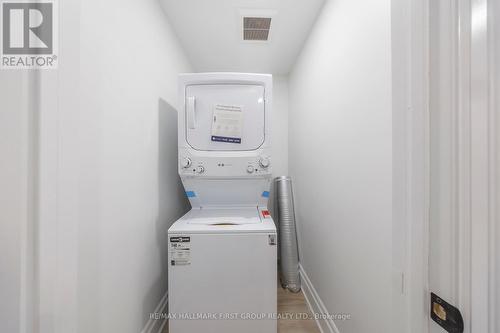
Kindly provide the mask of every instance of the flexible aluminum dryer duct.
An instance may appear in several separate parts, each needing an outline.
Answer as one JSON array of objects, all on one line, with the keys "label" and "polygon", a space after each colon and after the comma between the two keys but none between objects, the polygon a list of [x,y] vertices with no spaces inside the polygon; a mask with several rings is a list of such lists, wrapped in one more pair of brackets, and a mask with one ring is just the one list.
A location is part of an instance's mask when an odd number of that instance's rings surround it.
[{"label": "flexible aluminum dryer duct", "polygon": [[275,185],[277,201],[279,230],[280,258],[281,283],[283,287],[293,292],[299,292],[301,288],[299,269],[299,260],[294,208],[291,177],[282,176],[275,179]]}]

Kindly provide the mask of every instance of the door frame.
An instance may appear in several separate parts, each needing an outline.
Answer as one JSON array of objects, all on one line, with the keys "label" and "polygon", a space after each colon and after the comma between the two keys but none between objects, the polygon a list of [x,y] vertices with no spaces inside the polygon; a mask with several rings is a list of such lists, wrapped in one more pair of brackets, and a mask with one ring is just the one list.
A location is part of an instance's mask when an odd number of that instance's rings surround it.
[{"label": "door frame", "polygon": [[[499,98],[494,95],[499,92],[498,58],[500,30],[492,11],[500,12],[492,0],[459,0],[455,2],[450,1],[451,9],[447,15],[456,29],[452,42],[454,56],[450,60],[456,69],[452,82],[454,92],[452,97],[457,111],[453,124],[454,143],[452,148],[454,201],[453,212],[456,222],[454,233],[456,254],[452,258],[456,279],[452,282],[457,305],[464,315],[465,332],[480,333],[486,332],[494,333],[499,324],[495,319],[499,298],[498,265],[500,246],[494,243],[500,230],[497,226],[499,221],[498,207],[500,196],[500,168]],[[406,27],[409,37],[407,96],[408,106],[405,117],[406,141],[406,206],[406,262],[404,283],[405,287],[407,331],[417,333],[428,332],[432,323],[429,317],[430,307],[429,270],[430,138],[429,77],[431,51],[429,41],[431,12],[430,1],[409,0],[407,4],[410,12],[410,20]]]}]

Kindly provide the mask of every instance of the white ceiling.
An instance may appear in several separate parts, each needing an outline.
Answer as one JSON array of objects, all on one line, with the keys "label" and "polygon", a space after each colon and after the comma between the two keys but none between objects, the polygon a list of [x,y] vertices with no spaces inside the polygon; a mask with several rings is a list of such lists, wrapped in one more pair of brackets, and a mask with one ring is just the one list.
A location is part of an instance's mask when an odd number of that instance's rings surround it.
[{"label": "white ceiling", "polygon": [[[255,72],[279,74],[287,74],[290,70],[303,45],[312,26],[325,0],[161,0],[169,21],[186,51],[189,58],[196,71],[222,71]],[[272,18],[269,42],[251,42],[242,40],[241,15],[254,16],[259,16],[260,12],[264,15],[271,14]]]}]

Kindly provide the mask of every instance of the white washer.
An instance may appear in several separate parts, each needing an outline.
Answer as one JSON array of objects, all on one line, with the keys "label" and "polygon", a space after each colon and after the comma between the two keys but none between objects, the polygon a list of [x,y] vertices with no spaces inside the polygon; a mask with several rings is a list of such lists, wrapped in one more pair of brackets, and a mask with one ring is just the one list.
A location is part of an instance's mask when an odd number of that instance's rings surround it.
[{"label": "white washer", "polygon": [[173,319],[169,321],[169,331],[175,333],[208,332],[276,332],[276,321],[272,317],[276,310],[276,259],[276,231],[272,218],[260,218],[258,208],[242,208],[240,209],[198,209],[192,210],[174,224],[169,231],[169,314],[179,316],[185,314],[185,318]]},{"label": "white washer", "polygon": [[269,121],[272,99],[272,75],[232,73],[207,73],[203,74],[182,74],[179,78],[179,114],[178,118],[179,174],[193,209],[173,224],[168,231],[169,249],[168,259],[169,309],[169,333],[215,332],[219,333],[246,332],[276,333],[278,327],[275,318],[277,308],[277,245],[276,228],[267,208],[272,171],[271,167]]}]

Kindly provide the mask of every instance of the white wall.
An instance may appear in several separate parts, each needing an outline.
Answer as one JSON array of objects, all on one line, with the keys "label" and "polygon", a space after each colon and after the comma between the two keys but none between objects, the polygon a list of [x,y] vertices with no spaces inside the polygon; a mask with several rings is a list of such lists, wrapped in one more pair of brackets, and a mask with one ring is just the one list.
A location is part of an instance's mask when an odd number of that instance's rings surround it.
[{"label": "white wall", "polygon": [[0,88],[2,105],[0,109],[0,182],[7,190],[3,189],[0,193],[0,253],[2,254],[0,264],[0,330],[7,332],[18,332],[20,317],[20,300],[19,296],[21,271],[20,262],[20,242],[21,232],[19,224],[26,219],[26,211],[25,207],[27,200],[25,191],[26,185],[26,153],[25,148],[27,144],[26,126],[24,122],[26,116],[22,106],[22,73],[9,71],[1,74],[0,81]]},{"label": "white wall", "polygon": [[32,203],[32,155],[31,146],[33,131],[33,123],[30,99],[31,93],[30,84],[31,74],[23,71],[1,70],[0,75],[0,189],[0,332],[22,332],[29,327],[27,320],[31,319],[27,305],[27,301],[31,301],[27,295],[27,278],[32,272],[30,263],[26,261],[26,254],[32,247]]},{"label": "white wall", "polygon": [[[288,76],[277,75],[273,75],[273,107],[271,117],[271,154],[273,179],[276,177],[288,175],[288,132],[289,124],[288,120],[289,108],[288,81]],[[277,221],[277,207],[274,199],[275,195],[275,191],[274,182],[271,182],[270,191],[270,199],[268,203],[268,207],[275,221]]]},{"label": "white wall", "polygon": [[289,84],[290,107],[289,152],[289,169],[294,181],[302,265],[329,312],[351,314],[351,320],[335,322],[341,333],[373,332],[384,333],[391,331],[391,300],[392,184],[391,30],[391,4],[390,0],[376,1],[327,0],[309,38],[290,75]]},{"label": "white wall", "polygon": [[[500,330],[500,242],[500,238],[500,210],[497,208],[500,207],[500,114],[500,23],[497,19],[493,19],[491,34],[494,47],[492,51],[493,58],[492,65],[494,69],[493,80],[493,85],[496,91],[494,95],[495,97],[492,103],[493,111],[496,115],[495,120],[495,137],[492,145],[495,149],[494,156],[496,157],[494,163],[496,172],[493,172],[493,178],[497,181],[494,186],[495,190],[492,195],[496,202],[492,202],[492,206],[496,207],[494,214],[495,221],[494,234],[491,235],[493,252],[490,257],[494,258],[490,264],[493,268],[490,272],[492,294],[491,311],[490,318],[492,318],[490,330],[496,331]],[[500,17],[500,2],[493,2],[488,5],[488,9],[490,17],[496,18]]]},{"label": "white wall", "polygon": [[80,288],[81,295],[94,294],[95,298],[81,299],[79,308],[86,311],[80,316],[81,328],[88,332],[87,319],[93,318],[94,332],[139,332],[167,289],[167,230],[171,223],[185,212],[188,206],[177,172],[177,75],[181,72],[189,72],[191,68],[157,1],[153,0],[143,1],[95,1],[82,1],[81,22],[81,85],[82,149],[84,153],[81,160],[89,168],[82,168],[82,197],[85,207],[80,218],[79,245],[81,279]]},{"label": "white wall", "polygon": [[271,117],[271,140],[273,177],[288,175],[288,115],[289,111],[288,98],[288,76],[273,75],[273,107]]},{"label": "white wall", "polygon": [[46,202],[42,201],[41,225],[44,231],[40,236],[41,276],[41,305],[47,312],[42,321],[42,332],[140,332],[167,289],[167,230],[171,223],[185,212],[188,206],[177,172],[177,73],[191,71],[191,67],[170,26],[158,1],[110,0],[72,0],[61,3],[61,44],[60,67],[57,72],[42,74],[42,96],[41,143],[41,194]]}]

